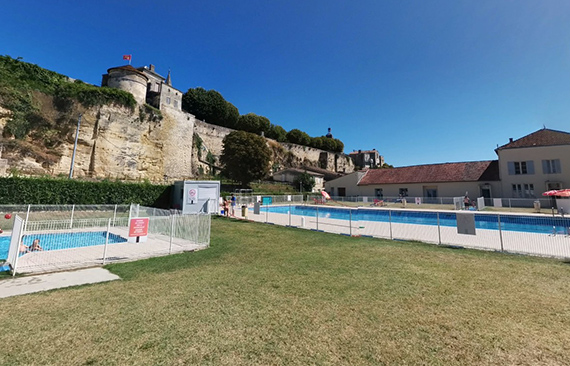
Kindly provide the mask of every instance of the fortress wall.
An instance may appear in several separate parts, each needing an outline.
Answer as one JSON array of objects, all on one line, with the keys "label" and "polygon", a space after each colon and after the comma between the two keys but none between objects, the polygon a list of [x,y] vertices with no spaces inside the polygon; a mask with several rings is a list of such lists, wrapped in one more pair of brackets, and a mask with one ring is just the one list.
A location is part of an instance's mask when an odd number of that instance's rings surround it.
[{"label": "fortress wall", "polygon": [[[322,167],[330,171],[350,173],[354,171],[354,166],[351,159],[345,154],[337,154],[310,147],[289,143],[279,143],[285,150],[291,152],[294,156],[293,166],[297,166],[307,165],[317,167]],[[203,140],[202,157],[203,161],[208,151],[212,153],[215,157],[219,157],[223,150],[223,137],[236,130],[207,123],[196,119],[194,126],[194,131]],[[197,158],[193,162],[198,163]],[[276,142],[275,140],[267,139],[268,140]]]}]

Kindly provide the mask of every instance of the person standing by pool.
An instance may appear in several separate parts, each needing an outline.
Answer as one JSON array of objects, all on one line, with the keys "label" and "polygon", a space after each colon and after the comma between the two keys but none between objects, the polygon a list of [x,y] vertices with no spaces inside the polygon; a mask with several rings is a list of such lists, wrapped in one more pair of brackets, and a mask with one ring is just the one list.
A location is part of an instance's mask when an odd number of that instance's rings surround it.
[{"label": "person standing by pool", "polygon": [[231,195],[231,216],[235,216],[235,215],[236,198],[233,193]]}]

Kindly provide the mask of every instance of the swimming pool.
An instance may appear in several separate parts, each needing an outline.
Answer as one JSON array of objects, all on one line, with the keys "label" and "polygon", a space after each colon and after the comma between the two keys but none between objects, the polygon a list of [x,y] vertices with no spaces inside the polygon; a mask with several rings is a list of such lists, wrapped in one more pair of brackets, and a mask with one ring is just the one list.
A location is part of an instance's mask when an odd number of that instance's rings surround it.
[{"label": "swimming pool", "polygon": [[[30,246],[35,239],[40,239],[40,245],[44,251],[57,250],[92,246],[105,244],[107,232],[105,231],[99,231],[97,232],[83,232],[63,233],[41,234],[25,235],[23,241],[26,246]],[[10,241],[10,236],[2,236],[0,239],[0,259],[7,259]],[[113,233],[109,233],[109,244],[119,243],[128,241],[126,239]]]},{"label": "swimming pool", "polygon": [[[262,212],[287,214],[291,208],[291,215],[315,217],[318,209],[318,217],[344,220],[361,221],[387,222],[437,226],[439,213],[439,225],[449,227],[457,227],[456,213],[448,212],[436,212],[385,210],[360,208],[356,209],[319,207],[313,206],[264,206]],[[570,228],[570,218],[542,216],[506,215],[500,214],[501,230],[535,233],[542,233],[551,234],[555,230],[560,231],[565,228]],[[475,227],[481,229],[499,230],[499,214],[480,214],[475,213]]]}]

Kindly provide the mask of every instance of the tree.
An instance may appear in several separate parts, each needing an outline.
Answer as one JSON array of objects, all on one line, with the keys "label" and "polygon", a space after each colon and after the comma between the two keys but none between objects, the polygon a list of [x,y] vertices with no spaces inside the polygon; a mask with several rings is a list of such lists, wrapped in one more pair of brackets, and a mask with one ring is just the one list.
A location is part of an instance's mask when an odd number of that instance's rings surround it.
[{"label": "tree", "polygon": [[267,176],[269,172],[269,165],[271,157],[271,152],[264,138],[255,134],[242,131],[234,131],[224,137],[223,142],[223,150],[219,160],[224,166],[224,172],[226,176],[241,183],[244,187],[254,180],[261,179]]},{"label": "tree", "polygon": [[247,113],[249,114],[239,116],[236,127],[236,129],[258,134],[262,132],[266,135],[270,130],[271,123],[266,117],[260,116],[253,113]]},{"label": "tree", "polygon": [[230,128],[235,128],[239,117],[239,111],[235,106],[225,100],[221,94],[214,90],[207,90],[200,88],[191,88],[182,96],[182,108],[186,111],[195,115],[198,119],[203,120],[209,123]]},{"label": "tree", "polygon": [[295,187],[298,187],[302,186],[303,191],[307,192],[311,192],[313,188],[315,185],[315,180],[313,176],[309,174],[308,174],[306,170],[305,172],[299,175],[295,178],[293,183]]},{"label": "tree", "polygon": [[271,124],[269,131],[266,135],[266,137],[271,138],[279,142],[285,142],[287,139],[287,131],[282,127],[278,125],[275,125]]},{"label": "tree", "polygon": [[287,141],[293,143],[301,145],[308,146],[311,140],[310,136],[306,133],[297,129],[293,129],[287,133]]}]

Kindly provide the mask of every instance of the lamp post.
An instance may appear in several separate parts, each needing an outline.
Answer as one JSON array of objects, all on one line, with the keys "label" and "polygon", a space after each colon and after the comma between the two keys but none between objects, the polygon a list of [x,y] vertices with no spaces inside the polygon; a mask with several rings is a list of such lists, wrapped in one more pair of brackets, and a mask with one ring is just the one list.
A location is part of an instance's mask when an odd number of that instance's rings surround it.
[{"label": "lamp post", "polygon": [[80,114],[79,114],[77,126],[75,139],[74,146],[71,163],[69,177],[69,179],[72,179],[73,175],[74,163],[77,147],[78,140],[78,136],[80,125],[82,115]]}]

